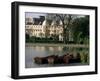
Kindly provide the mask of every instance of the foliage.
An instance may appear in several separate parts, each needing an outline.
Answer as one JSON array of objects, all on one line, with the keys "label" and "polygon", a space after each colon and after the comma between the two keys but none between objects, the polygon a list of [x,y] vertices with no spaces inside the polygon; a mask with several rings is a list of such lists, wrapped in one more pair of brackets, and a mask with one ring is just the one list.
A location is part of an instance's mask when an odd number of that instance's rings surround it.
[{"label": "foliage", "polygon": [[[40,37],[36,37],[34,36],[30,37],[27,33],[26,36],[26,42],[33,42],[48,43],[65,43],[70,44],[68,43],[72,43],[76,44],[74,43],[79,44],[89,44],[89,16],[83,16],[83,17],[75,15],[67,14],[53,14],[55,15],[51,14],[48,14],[46,17],[47,20],[51,21],[53,20],[57,22],[58,23],[57,21],[61,21],[62,22],[63,32],[62,34],[63,38],[63,42],[59,41],[59,35],[54,34],[50,37],[48,37],[48,35],[46,37],[45,38],[43,33],[40,33]],[[70,30],[73,35],[72,37],[73,39],[73,41],[70,41],[69,38],[69,32]],[[57,25],[59,24],[54,24]],[[48,32],[46,33],[48,34]]]},{"label": "foliage", "polygon": [[72,25],[73,27],[74,41],[77,43],[83,43],[81,42],[86,43],[90,43],[88,42],[89,40],[89,16],[84,16],[86,17],[77,18],[74,20]]},{"label": "foliage", "polygon": [[50,38],[37,37],[33,36],[28,39],[26,39],[26,43],[62,43],[62,41],[59,41],[57,36],[49,37]]}]

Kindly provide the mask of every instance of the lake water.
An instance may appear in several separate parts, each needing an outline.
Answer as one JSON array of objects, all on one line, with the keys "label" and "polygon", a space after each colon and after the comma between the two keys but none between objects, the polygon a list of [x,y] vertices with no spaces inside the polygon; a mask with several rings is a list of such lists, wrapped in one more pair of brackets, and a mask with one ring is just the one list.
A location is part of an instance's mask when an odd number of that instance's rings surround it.
[{"label": "lake water", "polygon": [[33,58],[38,56],[39,57],[43,57],[51,55],[60,55],[58,56],[68,53],[75,53],[80,52],[80,53],[84,51],[85,53],[89,53],[89,48],[85,48],[81,47],[83,48],[79,47],[75,47],[61,46],[50,46],[36,45],[26,45],[25,50],[25,67],[28,68],[43,67],[47,67],[51,65],[47,64],[42,65],[44,64],[42,64],[38,65],[40,64],[35,64]]}]

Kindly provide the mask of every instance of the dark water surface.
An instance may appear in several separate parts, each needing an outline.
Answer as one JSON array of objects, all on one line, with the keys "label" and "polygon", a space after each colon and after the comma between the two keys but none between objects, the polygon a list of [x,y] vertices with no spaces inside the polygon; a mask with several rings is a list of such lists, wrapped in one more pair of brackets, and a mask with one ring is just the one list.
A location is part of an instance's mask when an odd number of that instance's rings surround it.
[{"label": "dark water surface", "polygon": [[52,66],[50,64],[46,64],[42,65],[35,64],[33,58],[38,56],[39,57],[43,57],[51,55],[60,55],[58,56],[63,55],[67,53],[71,53],[76,54],[77,52],[82,53],[84,52],[89,54],[89,48],[85,47],[75,47],[61,46],[50,46],[36,45],[29,45],[27,46],[26,44],[25,51],[25,67],[28,68],[43,67]]}]

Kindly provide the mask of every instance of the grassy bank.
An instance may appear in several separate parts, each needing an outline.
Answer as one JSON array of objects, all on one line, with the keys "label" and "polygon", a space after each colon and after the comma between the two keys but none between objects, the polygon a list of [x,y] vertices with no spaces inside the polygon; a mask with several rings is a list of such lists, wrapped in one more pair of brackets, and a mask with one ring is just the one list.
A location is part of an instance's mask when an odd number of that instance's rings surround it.
[{"label": "grassy bank", "polygon": [[84,47],[89,48],[89,45],[83,44],[58,44],[60,43],[57,44],[53,43],[55,44],[51,44],[47,43],[49,44],[45,43],[27,43],[24,45],[29,46],[37,46],[35,45],[42,46],[40,45],[45,46],[60,46],[73,47]]}]

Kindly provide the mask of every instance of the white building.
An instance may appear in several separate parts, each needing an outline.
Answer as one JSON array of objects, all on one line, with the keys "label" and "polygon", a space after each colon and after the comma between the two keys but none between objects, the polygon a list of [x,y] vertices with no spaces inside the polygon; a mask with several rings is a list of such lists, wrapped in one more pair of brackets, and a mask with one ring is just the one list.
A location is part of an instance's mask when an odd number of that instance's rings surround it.
[{"label": "white building", "polygon": [[[29,34],[31,36],[39,37],[43,38],[44,37],[49,37],[47,38],[54,36],[52,35],[57,35],[59,37],[59,41],[63,41],[63,30],[62,23],[61,21],[58,25],[56,22],[57,21],[52,21],[51,24],[46,20],[44,20],[41,25],[27,24],[25,25],[25,29],[27,30],[25,30],[27,34]],[[30,19],[29,19],[30,21],[32,20]],[[27,22],[29,22],[28,20]]]},{"label": "white building", "polygon": [[27,18],[25,18],[25,23],[28,24],[33,24],[33,18],[29,17]]}]

